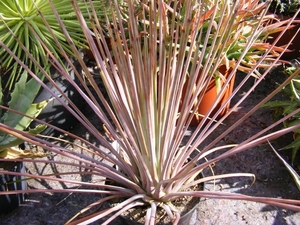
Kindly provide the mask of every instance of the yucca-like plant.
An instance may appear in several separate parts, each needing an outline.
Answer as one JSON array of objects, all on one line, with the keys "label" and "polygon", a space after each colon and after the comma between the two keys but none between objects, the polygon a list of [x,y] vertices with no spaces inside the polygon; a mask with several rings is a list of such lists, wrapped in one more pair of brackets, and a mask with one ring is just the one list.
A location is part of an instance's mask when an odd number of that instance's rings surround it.
[{"label": "yucca-like plant", "polygon": [[[26,191],[30,193],[45,192],[54,192],[95,193],[101,195],[101,199],[86,207],[67,223],[72,224],[87,224],[109,215],[104,224],[108,224],[117,216],[128,210],[141,206],[146,207],[145,224],[155,224],[157,210],[163,209],[175,225],[180,220],[180,213],[171,201],[184,196],[211,198],[219,198],[255,201],[300,211],[300,201],[283,199],[260,197],[253,197],[240,194],[200,190],[192,190],[191,188],[206,181],[235,176],[255,176],[245,173],[224,174],[205,177],[199,176],[204,169],[223,159],[275,138],[300,127],[296,125],[279,131],[270,131],[278,124],[300,111],[298,109],[277,122],[239,144],[219,146],[219,141],[256,111],[292,79],[293,75],[239,120],[206,146],[201,145],[246,98],[267,74],[270,69],[278,63],[280,55],[272,60],[270,64],[253,85],[225,115],[216,121],[217,117],[230,100],[252,75],[275,47],[271,45],[252,66],[230,97],[212,117],[208,118],[214,107],[205,115],[188,140],[184,141],[185,134],[193,117],[195,99],[200,101],[211,80],[215,78],[215,73],[226,57],[228,41],[233,41],[227,37],[235,31],[234,20],[239,14],[247,13],[247,7],[240,11],[241,5],[260,4],[253,0],[235,1],[207,1],[173,1],[152,0],[140,1],[128,0],[119,5],[116,1],[106,9],[115,13],[106,23],[110,39],[111,50],[105,40],[104,32],[96,17],[96,9],[91,6],[90,16],[93,23],[93,33],[100,39],[95,43],[78,3],[74,0],[72,3],[80,24],[93,53],[100,73],[92,74],[80,56],[80,52],[73,46],[67,30],[62,29],[68,42],[82,67],[85,77],[80,77],[80,73],[76,73],[81,83],[80,87],[68,77],[68,73],[48,48],[44,46],[51,62],[77,90],[105,128],[107,136],[102,132],[72,103],[62,103],[78,120],[84,128],[102,144],[98,147],[72,133],[55,128],[79,140],[85,145],[76,147],[80,149],[80,153],[57,143],[34,136],[0,123],[0,130],[6,132],[61,156],[61,160],[50,162],[59,165],[72,167],[71,172],[39,175],[35,174],[21,174],[31,178],[36,178],[54,182],[63,182],[80,186],[80,188],[60,189],[35,189]],[[266,5],[258,5],[262,8],[255,13],[252,33],[246,39],[243,50],[233,64],[229,77],[225,79],[215,104],[241,64],[244,57],[251,49],[259,33],[267,10]],[[78,215],[109,200],[122,200],[119,204],[110,208],[97,211],[83,218],[75,220]],[[69,177],[69,173],[81,175],[85,174],[103,178],[94,182],[76,181]],[[24,69],[56,98],[60,101],[57,95],[47,88],[38,77],[10,52]],[[34,58],[30,57],[33,62],[52,83],[51,77]],[[104,85],[109,98],[105,98],[96,80],[100,77]],[[50,161],[34,159],[25,162],[46,163]],[[214,4],[209,15],[203,6]],[[16,194],[24,191],[11,191],[0,194]],[[0,41],[1,46],[8,52],[10,48]],[[17,174],[9,171],[0,171],[0,174]],[[183,96],[183,86],[187,84],[187,93]],[[68,59],[68,52],[63,52],[64,57],[75,68]],[[61,21],[54,8],[56,19]],[[282,30],[286,30],[292,21]],[[216,14],[221,16],[216,20]],[[212,155],[219,152],[218,156]],[[62,139],[62,143],[68,142]]]},{"label": "yucca-like plant", "polygon": [[[0,2],[0,40],[4,43],[27,65],[36,73],[38,68],[30,59],[28,55],[30,54],[37,60],[39,64],[49,69],[48,57],[43,45],[47,47],[56,58],[62,57],[61,52],[63,49],[70,57],[74,56],[70,46],[67,42],[63,32],[55,16],[59,16],[67,31],[74,45],[79,48],[88,48],[87,43],[70,1],[68,0],[56,0],[52,1],[44,0],[4,0]],[[0,69],[3,71],[11,70],[9,73],[10,78],[7,84],[12,90],[14,82],[21,73],[20,67],[10,55],[2,48],[0,51],[0,59],[1,57]],[[94,4],[99,21],[103,16],[103,9],[107,1],[95,1]],[[83,16],[86,20],[89,27],[91,27],[88,14],[87,5],[82,1],[77,1]],[[52,6],[56,9],[57,15],[53,14]],[[59,45],[56,44],[58,40]]]}]

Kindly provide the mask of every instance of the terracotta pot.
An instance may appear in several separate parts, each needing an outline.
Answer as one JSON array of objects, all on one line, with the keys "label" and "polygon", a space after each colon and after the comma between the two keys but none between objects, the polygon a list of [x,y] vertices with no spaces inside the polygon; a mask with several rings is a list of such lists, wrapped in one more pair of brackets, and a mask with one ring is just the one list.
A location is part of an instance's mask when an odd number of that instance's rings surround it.
[{"label": "terracotta pot", "polygon": [[[207,90],[205,93],[197,110],[197,114],[195,114],[192,120],[190,125],[195,126],[199,124],[203,117],[202,115],[206,115],[210,108],[214,103],[217,98],[218,94],[217,92],[217,88],[215,84],[215,80],[212,80],[209,85]],[[228,98],[232,93],[234,85],[235,77],[235,75],[234,75],[222,96],[210,115],[210,117],[214,115],[221,106],[225,103]],[[225,65],[223,65],[219,67],[219,71],[223,74],[225,78],[228,78],[232,70],[230,69],[227,70]],[[228,110],[230,105],[230,103],[229,102],[219,115],[218,117],[220,117],[224,115]],[[183,89],[183,98],[184,98],[186,90],[186,86]],[[225,82],[221,81],[221,85],[225,84],[223,83]],[[181,106],[180,109],[181,111]]]},{"label": "terracotta pot", "polygon": [[[293,36],[297,33],[296,37],[293,40],[288,48],[292,52],[286,52],[282,55],[281,59],[287,60],[296,59],[299,57],[300,57],[300,32],[298,31],[300,28],[300,17],[297,17],[298,22],[293,24],[295,26],[292,28],[287,30],[283,35],[278,41],[276,44],[276,46],[282,46],[287,45]],[[270,40],[270,44],[273,44],[274,40],[279,36],[280,32],[279,32],[271,35],[269,36],[273,38],[271,39]],[[291,17],[277,15],[277,18],[281,20],[286,20],[290,18]]]}]

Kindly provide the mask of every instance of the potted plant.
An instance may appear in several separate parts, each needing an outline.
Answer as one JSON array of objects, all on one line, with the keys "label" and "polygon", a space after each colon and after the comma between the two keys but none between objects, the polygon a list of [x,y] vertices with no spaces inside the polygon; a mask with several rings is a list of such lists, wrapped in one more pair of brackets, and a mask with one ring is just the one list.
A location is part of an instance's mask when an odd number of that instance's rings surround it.
[{"label": "potted plant", "polygon": [[[26,71],[15,85],[14,89],[11,94],[10,94],[2,88],[2,81],[0,76],[0,101],[1,105],[0,110],[0,119],[1,123],[9,127],[14,127],[14,129],[21,131],[25,131],[34,118],[45,108],[48,102],[46,101],[33,104],[33,101],[38,91],[39,87],[38,83],[31,78],[28,82],[26,73]],[[7,170],[15,172],[24,173],[23,161],[16,161],[21,158],[27,158],[42,157],[46,155],[41,152],[35,152],[28,150],[24,150],[19,147],[24,141],[21,139],[3,131],[0,132],[0,158],[6,160],[1,162],[0,163],[0,170]],[[3,192],[9,190],[25,190],[26,182],[22,180],[21,176],[13,175],[0,175],[0,191]],[[18,206],[24,199],[23,194],[17,194],[15,195],[1,195],[0,198],[1,203],[0,212],[8,211]],[[45,125],[39,125],[33,129],[29,129],[27,132],[34,135],[39,133],[45,129]]]},{"label": "potted plant", "polygon": [[[204,177],[198,176],[202,170],[223,159],[284,134],[300,127],[296,125],[276,132],[271,131],[276,123],[244,141],[233,145],[218,145],[219,141],[257,110],[295,76],[290,77],[270,95],[258,104],[238,121],[210,143],[204,145],[204,140],[217,129],[265,77],[273,66],[277,65],[279,58],[274,59],[253,85],[225,115],[216,120],[229,101],[225,102],[212,116],[209,111],[197,126],[188,140],[184,142],[184,136],[193,117],[194,103],[197,98],[201,99],[224,57],[223,47],[216,34],[211,41],[211,32],[218,34],[225,32],[219,28],[221,23],[215,23],[214,18],[219,10],[226,14],[229,7],[233,14],[227,22],[228,28],[232,25],[235,17],[239,15],[239,1],[228,1],[219,9],[216,2],[208,19],[201,9],[202,5],[197,5],[194,0],[169,2],[165,1],[137,1],[129,0],[119,4],[115,1],[110,5],[114,13],[111,20],[106,20],[112,49],[110,50],[105,42],[97,47],[75,0],[72,3],[100,71],[99,74],[92,74],[83,61],[79,60],[85,75],[86,83],[82,78],[80,87],[73,80],[67,79],[81,95],[86,103],[93,111],[106,130],[106,136],[96,128],[97,123],[92,123],[78,108],[63,104],[80,122],[85,129],[101,143],[101,147],[70,132],[66,132],[69,136],[79,139],[85,145],[79,146],[80,153],[57,143],[24,133],[0,123],[0,130],[22,138],[56,154],[62,156],[62,160],[51,162],[60,165],[72,167],[72,174],[87,175],[103,177],[95,182],[73,180],[69,173],[53,174],[25,174],[29,178],[40,178],[57,182],[69,182],[82,188],[46,189],[50,192],[96,193],[103,197],[79,212],[68,224],[87,224],[109,216],[104,222],[105,225],[124,212],[141,206],[146,209],[145,224],[153,224],[158,223],[157,213],[161,208],[175,225],[181,218],[179,211],[171,201],[183,197],[226,198],[261,202],[300,211],[300,201],[275,198],[255,197],[232,193],[190,189],[206,181],[235,176],[255,176],[247,173],[221,174]],[[247,40],[242,50],[220,92],[223,92],[257,37],[253,32]],[[246,80],[250,78],[275,46],[271,46],[262,57],[253,64],[242,82],[234,89],[233,94],[242,87]],[[76,218],[81,214],[110,200],[122,200],[117,205],[94,212],[82,218]],[[102,38],[106,37],[101,27],[94,16],[95,25],[92,31]],[[97,83],[97,78],[101,78],[108,96],[107,100]],[[182,92],[188,75],[187,92],[181,101]],[[19,173],[0,170],[0,174],[14,175]],[[26,191],[31,193],[45,192],[44,188]],[[54,65],[60,65],[58,60],[53,57],[49,59]],[[46,159],[41,160],[28,160],[37,163],[50,162]],[[29,74],[41,84],[43,84],[33,72]],[[5,194],[25,193],[25,191],[9,191]],[[62,76],[68,78],[68,72],[62,69]],[[192,13],[197,6],[200,14]],[[208,27],[207,32],[203,32],[203,25]],[[180,115],[177,114],[181,103],[182,109]],[[71,42],[70,37],[66,34],[66,41]],[[6,45],[0,42],[3,48],[8,49]],[[74,54],[79,55],[77,50],[73,48]],[[177,17],[181,12],[184,17]],[[214,104],[218,103],[219,94]],[[45,90],[52,91],[44,85]],[[259,21],[255,26],[260,28]],[[253,2],[244,1],[245,4]],[[23,65],[24,69],[31,71]],[[67,142],[61,138],[62,143]]]},{"label": "potted plant", "polygon": [[[271,44],[266,41],[270,35],[282,31],[282,27],[288,24],[288,21],[282,21],[265,26],[275,18],[263,13],[263,9],[267,7],[266,4],[259,4],[255,1],[240,5],[237,10],[239,15],[234,18],[230,18],[232,13],[230,7],[226,8],[225,12],[221,10],[228,1],[221,1],[216,5],[211,1],[203,1],[204,8],[202,17],[204,21],[200,28],[203,33],[209,32],[209,40],[215,40],[217,44],[213,50],[211,46],[207,46],[204,61],[208,60],[212,62],[212,65],[218,65],[218,69],[212,72],[214,77],[207,90],[204,94],[202,100],[197,100],[194,104],[200,103],[196,108],[191,125],[197,125],[212,106],[212,115],[218,110],[223,103],[227,101],[226,105],[223,110],[218,116],[224,115],[229,108],[229,102],[227,100],[233,90],[234,80],[234,76],[226,86],[225,91],[220,95],[218,104],[212,105],[217,97],[225,81],[232,70],[238,62],[237,70],[247,73],[252,70],[254,64],[255,66],[258,60],[262,59],[261,56],[268,52],[266,58],[265,56],[256,69],[252,71],[253,76],[257,77],[261,76],[259,70],[266,68],[271,61],[284,51],[284,47],[273,47],[271,52],[267,50],[271,48]],[[207,24],[209,22],[204,20],[205,17],[210,18],[214,7],[218,7],[216,14],[213,18],[215,23],[219,25],[219,31],[209,31]],[[247,48],[247,42],[251,37],[253,40],[249,49],[245,53],[244,49]],[[222,51],[222,58],[213,58],[218,51]],[[253,18],[253,13],[260,15],[258,20]],[[198,12],[196,6],[192,12],[195,16]],[[199,47],[205,42],[204,37],[199,42]],[[227,20],[231,20],[232,24],[229,28]],[[222,48],[218,47],[222,42]],[[263,22],[261,24],[259,20],[260,18]]]}]

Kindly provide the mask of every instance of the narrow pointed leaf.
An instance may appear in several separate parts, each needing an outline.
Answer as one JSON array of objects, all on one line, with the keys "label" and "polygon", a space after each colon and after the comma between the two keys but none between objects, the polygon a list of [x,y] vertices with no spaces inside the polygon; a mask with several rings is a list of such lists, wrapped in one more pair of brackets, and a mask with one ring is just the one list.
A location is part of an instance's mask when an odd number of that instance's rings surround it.
[{"label": "narrow pointed leaf", "polygon": [[300,177],[296,171],[280,156],[270,143],[269,141],[269,143],[272,149],[277,156],[284,164],[292,176],[300,192]]}]

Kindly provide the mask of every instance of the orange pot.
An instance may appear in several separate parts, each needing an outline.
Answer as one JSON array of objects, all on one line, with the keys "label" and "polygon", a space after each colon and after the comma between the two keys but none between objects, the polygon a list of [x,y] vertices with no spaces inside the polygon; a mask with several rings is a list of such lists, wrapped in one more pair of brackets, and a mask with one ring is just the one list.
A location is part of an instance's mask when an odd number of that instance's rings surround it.
[{"label": "orange pot", "polygon": [[[190,124],[190,125],[195,126],[199,124],[203,117],[202,115],[206,115],[208,112],[210,108],[214,103],[217,98],[218,92],[217,94],[217,89],[214,78],[210,83],[206,92],[205,93],[197,110],[197,114],[195,114]],[[228,98],[232,93],[234,85],[235,75],[234,75],[220,99],[210,115],[210,117],[214,115],[221,106],[225,104],[225,103]],[[228,77],[231,71],[231,69],[227,70],[225,65],[223,65],[219,67],[219,71],[223,74],[225,78],[229,78]],[[229,102],[219,115],[218,117],[220,117],[224,115],[228,110],[230,105],[230,103]],[[183,89],[183,98],[184,98],[186,91],[186,84]],[[221,81],[221,85],[224,85],[224,81]],[[181,111],[181,107],[179,107],[180,109]]]}]

